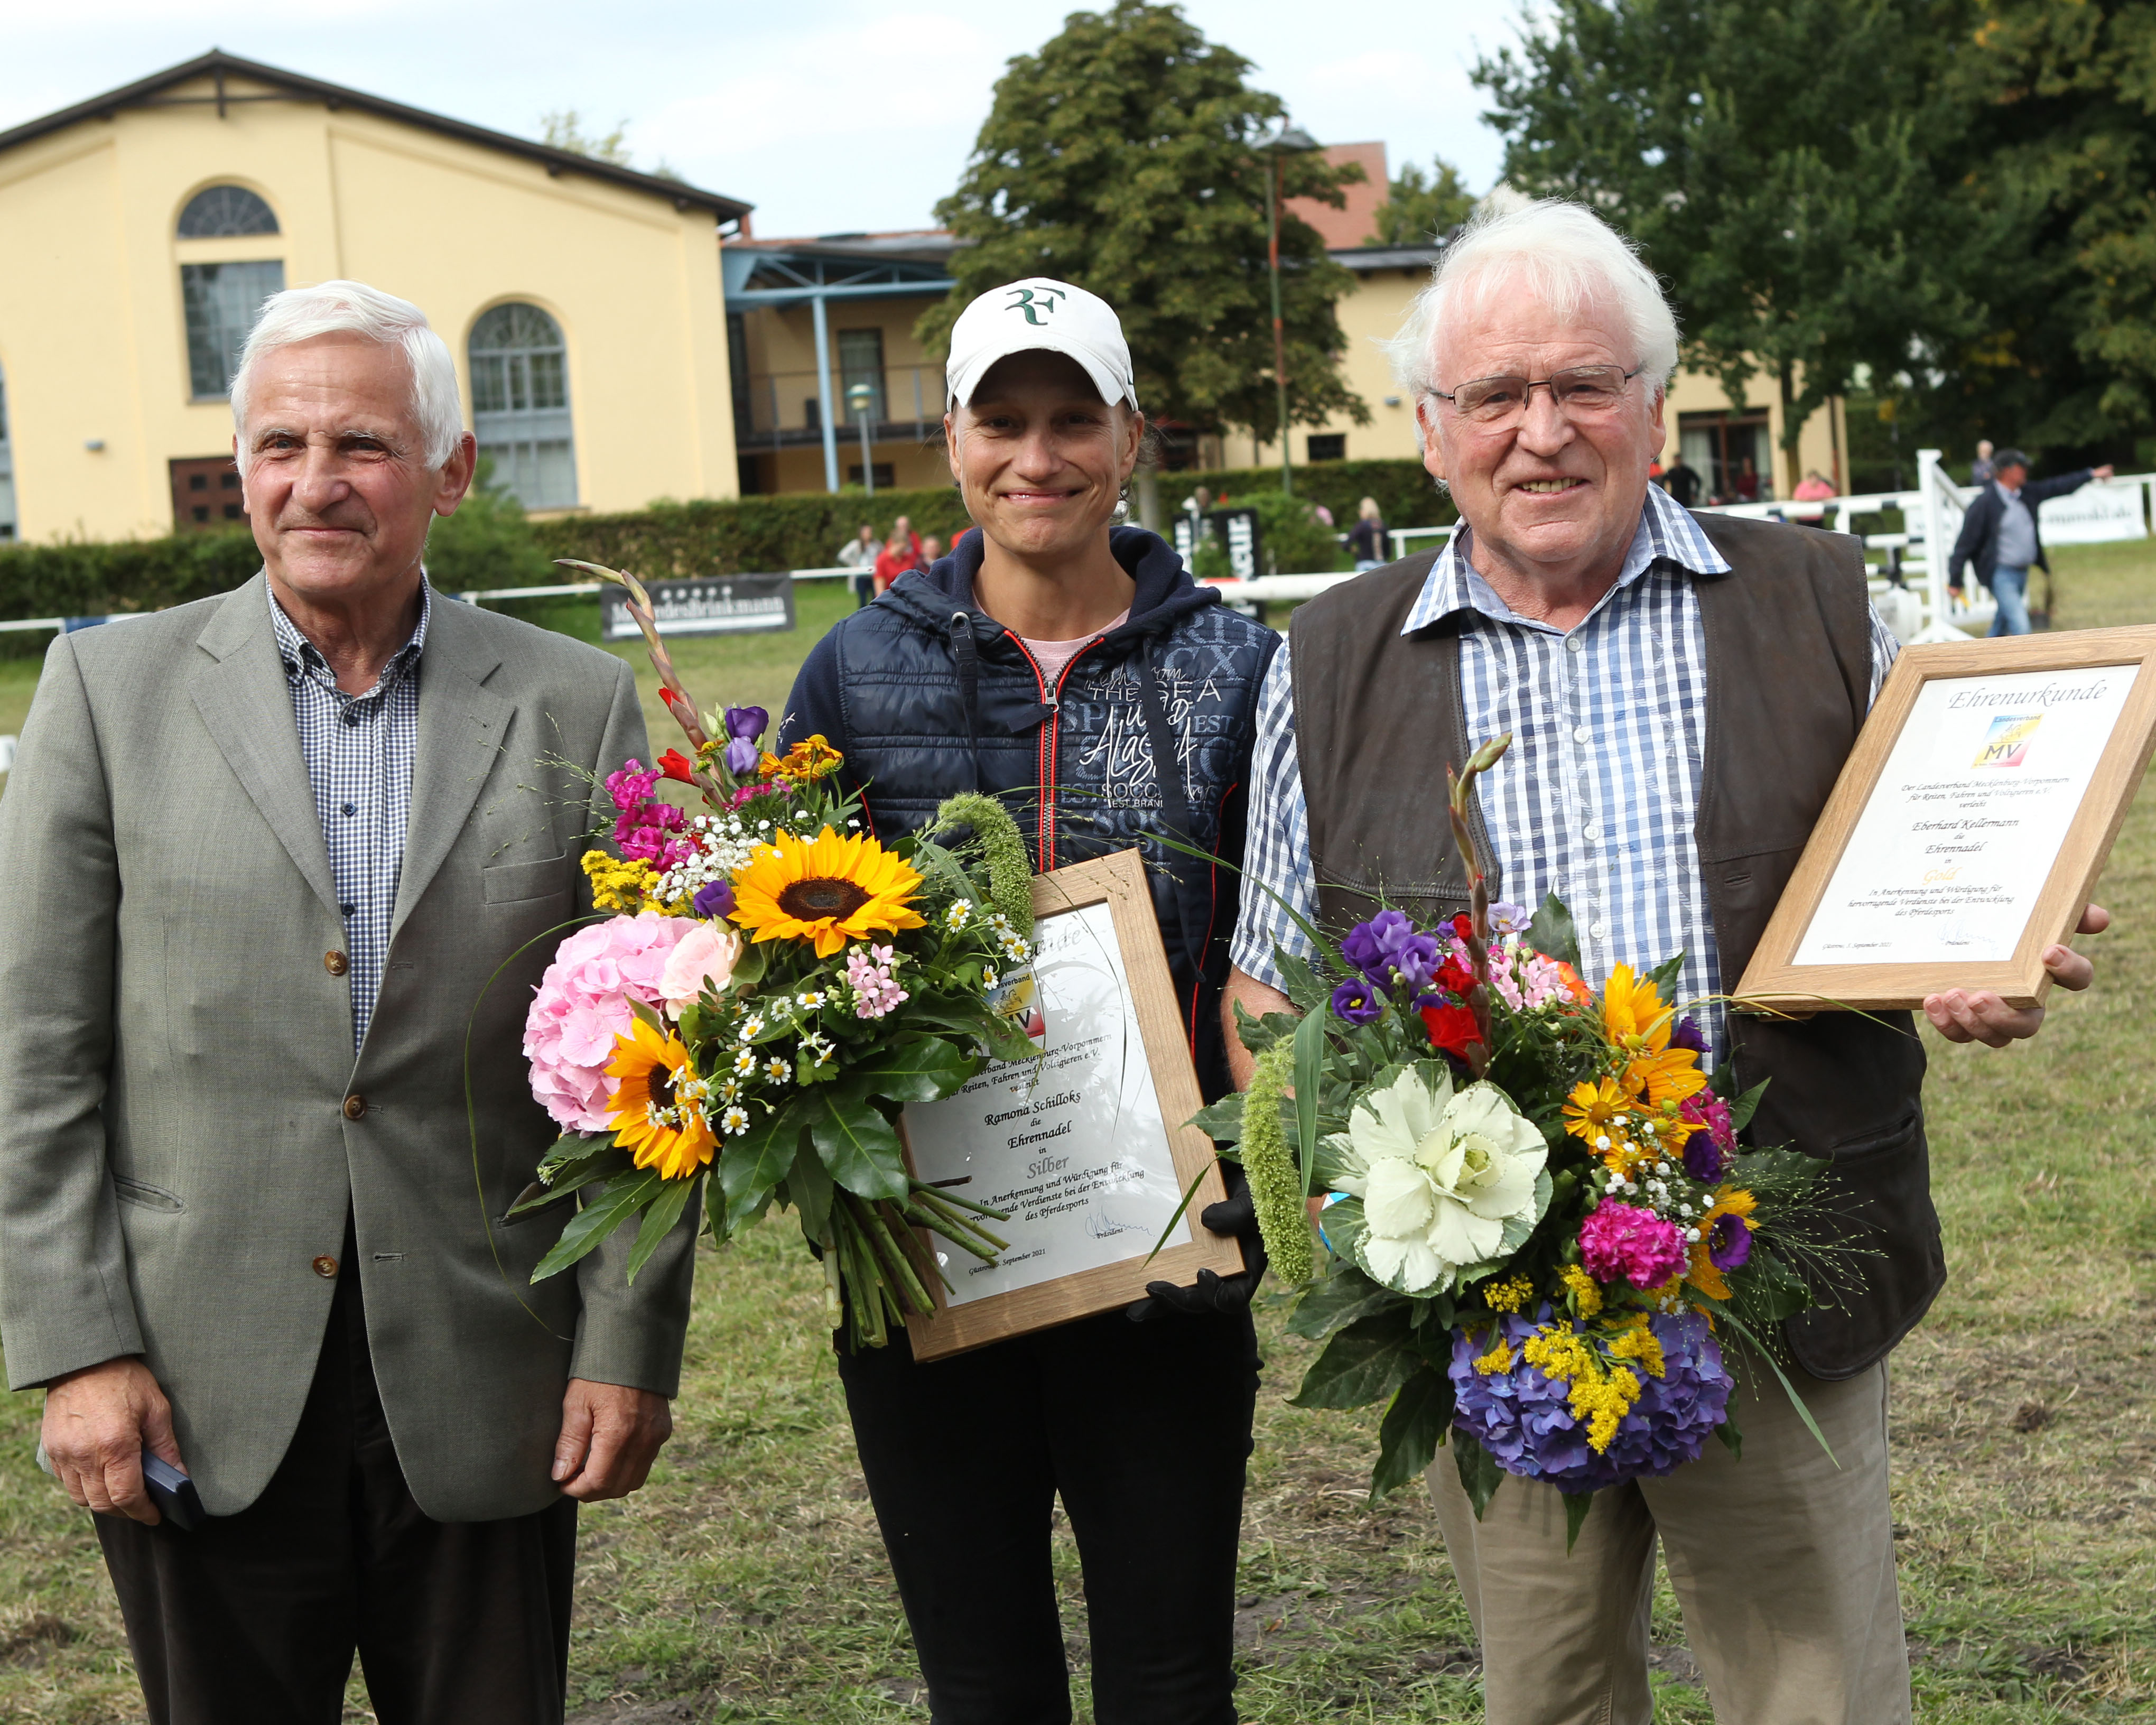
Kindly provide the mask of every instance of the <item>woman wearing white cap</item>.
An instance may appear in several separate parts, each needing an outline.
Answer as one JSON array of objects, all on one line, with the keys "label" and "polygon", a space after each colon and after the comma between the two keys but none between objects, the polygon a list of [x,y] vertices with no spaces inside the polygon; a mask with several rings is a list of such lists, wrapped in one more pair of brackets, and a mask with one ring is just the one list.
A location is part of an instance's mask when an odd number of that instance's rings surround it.
[{"label": "woman wearing white cap", "polygon": [[[780,744],[820,732],[839,747],[879,833],[916,829],[952,793],[979,789],[1005,802],[1043,870],[1135,845],[1142,848],[1182,1009],[1208,1099],[1229,1087],[1217,1014],[1238,875],[1160,844],[1161,834],[1239,863],[1257,693],[1278,638],[1219,604],[1156,534],[1112,523],[1145,435],[1128,352],[1114,310],[1070,284],[1036,278],[995,290],[972,302],[952,328],[945,425],[952,471],[978,531],[835,627],[810,654],[793,691]],[[857,1445],[940,1725],[1047,1725],[1071,1717],[1050,1547],[1050,1514],[1060,1494],[1086,1571],[1096,1719],[1102,1725],[1233,1725],[1232,1622],[1235,1553],[1259,1364],[1248,1306],[1264,1262],[1240,1184],[1204,1224],[1245,1236],[1245,1274],[1183,1288],[1160,1281],[1137,1306],[921,1364],[905,1341],[839,1358]]]}]

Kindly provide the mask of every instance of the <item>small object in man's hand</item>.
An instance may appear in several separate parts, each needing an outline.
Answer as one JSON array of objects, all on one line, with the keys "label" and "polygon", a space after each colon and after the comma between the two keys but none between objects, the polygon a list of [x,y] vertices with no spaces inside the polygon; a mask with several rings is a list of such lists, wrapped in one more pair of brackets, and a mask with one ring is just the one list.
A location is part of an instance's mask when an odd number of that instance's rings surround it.
[{"label": "small object in man's hand", "polygon": [[195,1484],[187,1475],[146,1449],[141,1455],[141,1468],[146,1491],[165,1521],[183,1531],[195,1531],[205,1515]]}]

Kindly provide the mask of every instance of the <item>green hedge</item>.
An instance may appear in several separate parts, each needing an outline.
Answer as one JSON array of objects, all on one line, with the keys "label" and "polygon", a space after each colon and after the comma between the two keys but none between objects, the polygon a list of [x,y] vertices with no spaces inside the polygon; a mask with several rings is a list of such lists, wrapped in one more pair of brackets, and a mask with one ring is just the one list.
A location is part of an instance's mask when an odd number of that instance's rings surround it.
[{"label": "green hedge", "polygon": [[[805,494],[656,505],[641,511],[526,521],[513,500],[495,490],[475,491],[455,516],[434,524],[428,562],[437,586],[447,591],[539,584],[566,577],[551,560],[572,557],[654,578],[826,566],[865,521],[881,536],[898,514],[909,515],[916,531],[950,539],[969,525],[955,489],[948,486],[877,493]],[[164,608],[235,588],[254,575],[260,562],[250,533],[238,528],[146,540],[0,547],[0,617],[80,616]],[[1296,498],[1326,505],[1344,532],[1363,495],[1376,497],[1389,527],[1445,525],[1455,514],[1417,462],[1348,460],[1296,469]],[[1162,474],[1160,501],[1171,512],[1200,483],[1230,503],[1242,499],[1276,513],[1288,502],[1279,496],[1277,469]],[[0,634],[0,656],[42,651],[49,635],[30,631]]]}]

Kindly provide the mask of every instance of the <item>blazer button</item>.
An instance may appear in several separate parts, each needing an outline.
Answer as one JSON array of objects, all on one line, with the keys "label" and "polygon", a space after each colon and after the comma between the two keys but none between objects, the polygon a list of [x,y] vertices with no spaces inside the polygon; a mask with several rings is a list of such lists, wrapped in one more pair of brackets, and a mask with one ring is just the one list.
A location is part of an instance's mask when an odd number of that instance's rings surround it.
[{"label": "blazer button", "polygon": [[326,1280],[334,1280],[339,1273],[338,1261],[335,1257],[325,1255],[316,1257],[312,1262],[312,1268],[318,1276]]},{"label": "blazer button", "polygon": [[341,951],[331,950],[326,954],[323,962],[327,971],[333,976],[343,976],[348,972],[350,962],[346,954]]},{"label": "blazer button", "polygon": [[347,1096],[342,1106],[342,1112],[348,1120],[359,1121],[367,1114],[368,1105],[361,1095],[354,1094]]}]

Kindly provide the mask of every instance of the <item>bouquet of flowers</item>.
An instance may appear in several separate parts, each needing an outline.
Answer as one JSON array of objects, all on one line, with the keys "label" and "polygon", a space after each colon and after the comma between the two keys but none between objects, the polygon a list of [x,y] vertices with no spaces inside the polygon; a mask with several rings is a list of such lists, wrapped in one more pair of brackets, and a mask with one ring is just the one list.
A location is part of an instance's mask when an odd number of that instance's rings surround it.
[{"label": "bouquet of flowers", "polygon": [[[1599,995],[1582,981],[1570,916],[1553,896],[1537,912],[1487,901],[1466,814],[1468,790],[1510,743],[1503,737],[1478,751],[1452,788],[1453,827],[1471,878],[1471,910],[1430,929],[1386,908],[1332,945],[1306,924],[1337,983],[1291,955],[1279,958],[1300,1017],[1239,1014],[1241,1040],[1258,1057],[1250,1091],[1209,1108],[1199,1122],[1239,1148],[1275,1270],[1302,1288],[1290,1331],[1327,1343],[1294,1399],[1298,1406],[1349,1409],[1389,1397],[1373,1492],[1407,1484],[1448,1440],[1478,1515],[1506,1472],[1548,1481],[1566,1494],[1573,1536],[1595,1489],[1695,1460],[1710,1433],[1737,1449],[1726,1336],[1744,1337],[1778,1373],[1767,1341],[1774,1322],[1812,1302],[1788,1258],[1805,1248],[1798,1224],[1822,1165],[1787,1151],[1744,1148],[1738,1138],[1759,1101],[1702,1069],[1705,1040],[1666,999],[1681,955],[1643,977],[1620,965]],[[1321,1226],[1330,1262],[1317,1276],[1304,1199],[1328,1188]]]},{"label": "bouquet of flowers", "polygon": [[[627,1267],[633,1277],[675,1224],[704,1176],[706,1225],[722,1241],[778,1204],[791,1205],[824,1266],[827,1317],[857,1345],[880,1346],[906,1315],[933,1310],[928,1284],[942,1271],[916,1230],[929,1230],[988,1262],[1006,1245],[984,1225],[1004,1214],[911,1177],[895,1124],[903,1106],[954,1093],[993,1056],[1024,1059],[1035,1050],[998,1005],[1031,956],[1031,874],[1022,838],[1000,805],[982,795],[953,798],[927,830],[886,845],[863,830],[859,805],[833,778],[842,757],[819,735],[776,757],[760,747],[769,715],[753,706],[702,716],[680,683],[635,578],[580,564],[624,586],[692,754],[670,749],[649,768],[634,760],[604,781],[618,811],[609,850],[592,848],[583,860],[598,908],[614,915],[563,940],[530,1006],[525,1045],[535,1095],[565,1130],[512,1214],[594,1188],[534,1272],[536,1281],[567,1269],[634,1217],[642,1219]],[[694,814],[653,794],[662,778],[694,788],[704,807]]]}]

